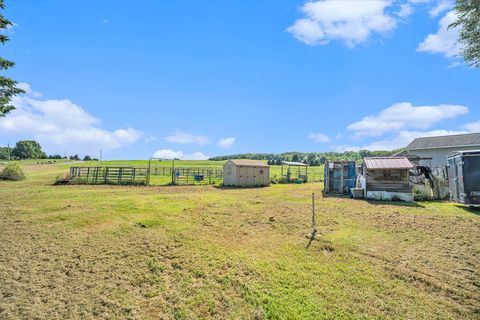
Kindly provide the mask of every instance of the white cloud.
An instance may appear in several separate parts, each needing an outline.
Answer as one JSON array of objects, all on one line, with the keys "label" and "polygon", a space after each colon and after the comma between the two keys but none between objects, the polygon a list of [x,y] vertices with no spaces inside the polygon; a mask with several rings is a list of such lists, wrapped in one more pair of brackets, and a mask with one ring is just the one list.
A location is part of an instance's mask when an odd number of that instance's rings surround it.
[{"label": "white cloud", "polygon": [[480,120],[475,122],[466,124],[463,126],[461,127],[464,129],[471,132],[480,132]]},{"label": "white cloud", "polygon": [[226,149],[230,148],[235,144],[236,140],[236,138],[232,137],[226,137],[228,138],[223,138],[218,141],[217,145],[222,148]]},{"label": "white cloud", "polygon": [[434,7],[430,9],[429,13],[431,17],[436,17],[443,13],[444,12],[450,10],[454,7],[454,2],[449,0],[440,0]]},{"label": "white cloud", "polygon": [[33,138],[39,141],[41,145],[45,147],[47,151],[91,152],[101,149],[116,149],[133,143],[139,139],[141,132],[131,128],[123,129],[118,129],[111,131],[100,128],[98,119],[89,114],[86,110],[66,99],[62,100],[41,100],[37,98],[40,94],[35,92],[27,85],[23,85],[27,92],[27,96],[17,96],[12,99],[12,104],[17,108],[7,117],[0,119],[0,128],[3,133],[24,138]]},{"label": "white cloud", "polygon": [[348,126],[348,130],[354,131],[356,136],[379,136],[389,132],[394,132],[409,129],[427,129],[434,124],[446,119],[453,118],[468,113],[468,108],[460,105],[449,105],[445,104],[434,106],[414,106],[410,103],[396,103],[390,107],[383,110],[377,115],[364,117],[361,121],[353,123]]},{"label": "white cloud", "polygon": [[166,137],[165,140],[172,143],[183,144],[188,144],[205,145],[210,143],[210,139],[207,137],[199,135],[194,135],[187,133],[182,132],[178,132],[174,134]]},{"label": "white cloud", "polygon": [[404,130],[395,135],[391,137],[372,142],[367,144],[354,146],[350,145],[343,145],[334,147],[333,150],[338,152],[349,151],[356,151],[364,149],[372,151],[378,151],[393,150],[406,147],[408,144],[416,138],[421,137],[441,136],[468,133],[468,131],[462,130],[443,130],[421,131],[412,131]]},{"label": "white cloud", "polygon": [[210,157],[206,155],[201,152],[195,152],[195,153],[184,155],[183,160],[208,160]]},{"label": "white cloud", "polygon": [[197,152],[190,154],[185,154],[181,151],[176,151],[169,149],[163,149],[156,151],[153,155],[153,157],[157,158],[166,159],[171,159],[192,160],[208,160],[206,159],[210,158],[201,152]]},{"label": "white cloud", "polygon": [[414,11],[414,10],[413,6],[408,3],[403,3],[405,4],[401,4],[400,7],[399,12],[398,10],[397,15],[401,18],[406,18],[411,15]]},{"label": "white cloud", "polygon": [[454,11],[450,11],[440,20],[439,24],[439,28],[436,34],[429,34],[422,43],[420,43],[417,49],[418,52],[436,53],[441,54],[448,58],[452,58],[457,57],[461,50],[461,46],[458,42],[459,36],[459,28],[454,28],[448,29],[448,26],[452,23],[457,19],[456,15]]},{"label": "white cloud", "polygon": [[146,137],[145,142],[146,142],[148,143],[157,141],[158,139],[158,138],[154,136],[151,136],[147,138]]},{"label": "white cloud", "polygon": [[331,141],[330,137],[322,133],[311,133],[308,135],[309,139],[310,139],[316,142],[326,143]]},{"label": "white cloud", "polygon": [[30,84],[22,82],[17,84],[17,87],[25,91],[26,94],[34,98],[39,98],[43,96],[43,94],[39,92],[32,90]]},{"label": "white cloud", "polygon": [[368,0],[360,1],[338,0],[322,0],[308,2],[302,6],[301,10],[305,15],[305,17],[297,20],[287,31],[293,34],[295,38],[309,45],[325,44],[333,40],[339,40],[344,42],[348,46],[354,46],[367,40],[373,34],[379,34],[383,35],[394,29],[397,23],[395,18],[386,12],[386,8],[393,3],[389,0]]}]

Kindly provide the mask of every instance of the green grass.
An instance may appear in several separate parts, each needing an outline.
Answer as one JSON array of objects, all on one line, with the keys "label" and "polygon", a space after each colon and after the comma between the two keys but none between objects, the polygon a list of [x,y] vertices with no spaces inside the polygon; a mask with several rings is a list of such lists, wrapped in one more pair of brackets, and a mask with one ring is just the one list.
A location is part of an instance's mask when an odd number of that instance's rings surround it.
[{"label": "green grass", "polygon": [[[422,202],[415,206],[398,203],[372,203],[336,197],[321,197],[321,184],[279,185],[258,189],[223,189],[210,186],[182,187],[52,186],[55,176],[68,170],[68,164],[25,165],[28,179],[18,182],[0,182],[0,318],[19,318],[248,319],[479,319],[480,242],[480,215],[449,202]],[[306,235],[310,232],[311,192],[316,192],[318,237],[310,243]],[[131,165],[130,161],[109,163]]]}]

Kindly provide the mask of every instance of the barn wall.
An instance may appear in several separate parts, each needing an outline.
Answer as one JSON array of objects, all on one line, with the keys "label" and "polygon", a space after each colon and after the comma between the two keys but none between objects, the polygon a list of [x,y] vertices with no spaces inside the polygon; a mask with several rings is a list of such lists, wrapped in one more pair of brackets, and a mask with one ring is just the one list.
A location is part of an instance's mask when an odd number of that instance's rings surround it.
[{"label": "barn wall", "polygon": [[447,157],[449,153],[454,151],[475,150],[479,150],[480,146],[474,146],[472,147],[457,147],[449,148],[418,150],[411,150],[410,152],[417,155],[421,158],[432,158],[432,160],[421,160],[419,165],[434,167],[443,167],[447,165]]},{"label": "barn wall", "polygon": [[409,171],[402,169],[386,169],[384,170],[366,170],[366,197],[370,199],[381,200],[391,200],[396,198],[405,201],[413,201],[412,188],[409,183]]},{"label": "barn wall", "polygon": [[408,170],[400,170],[389,169],[385,170],[367,170],[366,180],[367,190],[374,191],[381,191],[390,190],[394,191],[407,192],[411,191],[411,186],[409,185]]}]

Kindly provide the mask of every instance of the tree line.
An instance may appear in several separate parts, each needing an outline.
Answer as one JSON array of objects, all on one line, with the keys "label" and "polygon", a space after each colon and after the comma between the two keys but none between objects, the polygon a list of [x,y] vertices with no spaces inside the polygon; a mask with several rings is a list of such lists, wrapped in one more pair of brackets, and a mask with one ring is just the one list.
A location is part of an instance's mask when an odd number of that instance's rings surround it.
[{"label": "tree line", "polygon": [[234,159],[267,160],[267,163],[271,165],[280,165],[284,161],[302,162],[311,166],[321,166],[327,161],[336,161],[345,160],[361,162],[364,157],[385,156],[390,156],[402,151],[404,149],[399,149],[391,151],[372,151],[366,150],[338,152],[289,152],[277,154],[271,153],[251,153],[220,156],[210,158],[209,160],[218,161]]},{"label": "tree line", "polygon": [[[68,157],[66,155],[62,157],[62,156],[58,154],[48,155],[43,151],[41,145],[37,141],[31,140],[21,140],[16,143],[15,147],[0,147],[0,160],[16,160],[39,159],[67,159],[79,161],[82,159],[78,154],[72,155]],[[83,161],[92,161],[99,160],[93,158],[86,154],[83,158]]]}]

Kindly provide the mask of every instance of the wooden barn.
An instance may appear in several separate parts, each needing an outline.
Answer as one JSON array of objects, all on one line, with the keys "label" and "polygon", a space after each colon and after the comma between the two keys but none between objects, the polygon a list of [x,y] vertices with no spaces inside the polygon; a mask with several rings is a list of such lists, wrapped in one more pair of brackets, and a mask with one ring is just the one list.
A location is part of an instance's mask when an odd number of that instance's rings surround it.
[{"label": "wooden barn", "polygon": [[365,157],[363,165],[363,175],[365,179],[365,195],[367,199],[384,200],[392,200],[413,201],[412,187],[409,182],[409,171],[415,166],[405,157]]},{"label": "wooden barn", "polygon": [[262,161],[250,160],[229,160],[224,166],[224,186],[253,187],[266,186],[270,185],[270,169],[269,165]]}]

